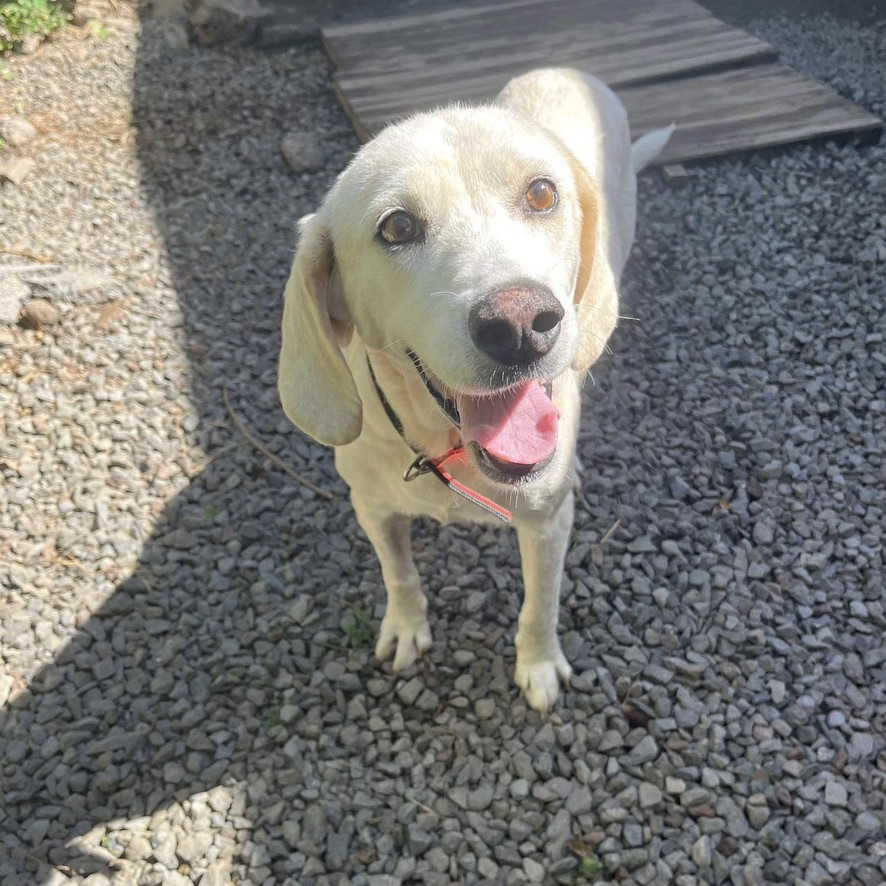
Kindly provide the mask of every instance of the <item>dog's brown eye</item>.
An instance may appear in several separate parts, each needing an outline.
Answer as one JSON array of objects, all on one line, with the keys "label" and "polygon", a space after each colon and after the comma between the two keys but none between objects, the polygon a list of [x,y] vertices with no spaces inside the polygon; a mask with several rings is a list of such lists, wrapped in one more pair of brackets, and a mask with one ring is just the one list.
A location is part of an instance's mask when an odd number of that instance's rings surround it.
[{"label": "dog's brown eye", "polygon": [[545,212],[551,210],[556,205],[558,197],[556,189],[552,182],[545,179],[538,179],[531,183],[524,196],[525,202],[530,211],[535,212]]},{"label": "dog's brown eye", "polygon": [[381,236],[388,244],[404,244],[416,240],[422,233],[421,225],[414,217],[404,211],[395,211],[382,222],[380,229]]}]

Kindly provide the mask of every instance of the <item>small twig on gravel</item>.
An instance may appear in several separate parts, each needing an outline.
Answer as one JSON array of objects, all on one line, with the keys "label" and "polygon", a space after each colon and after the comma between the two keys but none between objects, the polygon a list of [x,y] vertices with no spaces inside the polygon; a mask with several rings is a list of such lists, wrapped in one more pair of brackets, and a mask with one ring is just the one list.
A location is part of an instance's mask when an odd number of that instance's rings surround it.
[{"label": "small twig on gravel", "polygon": [[37,254],[24,250],[20,250],[4,248],[0,248],[0,254],[7,255],[12,255],[27,258],[42,263],[50,263],[54,261],[52,256]]},{"label": "small twig on gravel", "polygon": [[407,800],[423,810],[429,813],[439,817],[439,813],[438,813],[430,807],[423,803],[415,799],[407,798]]},{"label": "small twig on gravel", "polygon": [[246,427],[234,411],[230,403],[226,389],[222,388],[223,399],[227,410],[236,427],[247,440],[260,452],[296,481],[324,499],[331,501],[334,497],[328,492],[318,487],[287,466],[280,458],[271,452],[262,444],[255,437]]},{"label": "small twig on gravel", "polygon": [[603,536],[598,544],[601,545],[605,544],[617,531],[622,523],[619,517],[615,522],[610,528]]}]

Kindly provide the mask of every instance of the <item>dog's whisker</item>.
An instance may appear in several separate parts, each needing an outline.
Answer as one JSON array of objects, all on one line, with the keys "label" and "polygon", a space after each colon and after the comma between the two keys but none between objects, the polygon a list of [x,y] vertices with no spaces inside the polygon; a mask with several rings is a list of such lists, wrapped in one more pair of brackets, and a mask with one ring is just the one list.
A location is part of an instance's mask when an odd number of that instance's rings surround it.
[{"label": "dog's whisker", "polygon": [[406,340],[401,338],[393,341],[385,345],[378,349],[381,353],[382,352],[389,350],[401,344],[405,343]]},{"label": "dog's whisker", "polygon": [[612,352],[610,348],[606,339],[599,335],[589,330],[586,332],[593,338],[602,344],[606,353],[611,354]]}]

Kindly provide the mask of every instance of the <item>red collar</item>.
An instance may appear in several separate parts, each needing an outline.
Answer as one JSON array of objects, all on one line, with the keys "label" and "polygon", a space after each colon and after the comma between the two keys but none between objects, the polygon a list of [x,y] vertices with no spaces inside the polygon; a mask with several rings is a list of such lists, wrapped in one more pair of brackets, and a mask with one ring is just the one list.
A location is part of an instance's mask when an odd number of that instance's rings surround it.
[{"label": "red collar", "polygon": [[[406,437],[402,422],[385,395],[378,381],[367,353],[367,363],[372,381],[388,419],[402,440],[406,443],[416,456],[403,475],[404,481],[409,482],[425,474],[432,474],[452,491],[507,524],[512,522],[511,512],[456,480],[444,467],[448,462],[463,461],[468,457],[463,444],[453,448],[438,458],[431,458],[425,454]],[[429,385],[421,367],[414,355],[410,352],[417,369],[427,387],[450,420],[453,421],[450,411],[441,404],[442,396]],[[444,400],[448,404],[452,401]]]}]

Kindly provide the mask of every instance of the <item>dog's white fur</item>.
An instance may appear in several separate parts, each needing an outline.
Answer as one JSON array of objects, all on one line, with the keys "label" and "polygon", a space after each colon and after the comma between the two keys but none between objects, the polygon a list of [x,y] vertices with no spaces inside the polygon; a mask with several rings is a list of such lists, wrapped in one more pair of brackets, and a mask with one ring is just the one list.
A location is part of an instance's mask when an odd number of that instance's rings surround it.
[{"label": "dog's white fur", "polygon": [[[335,183],[317,213],[302,220],[299,245],[285,295],[279,387],[285,413],[300,429],[336,449],[336,466],[350,486],[356,516],[378,553],[389,601],[375,651],[380,660],[394,653],[394,671],[409,667],[431,643],[426,601],[410,551],[410,522],[416,514],[441,520],[487,522],[490,518],[427,475],[407,484],[402,475],[413,457],[387,418],[369,375],[367,356],[409,439],[431,457],[442,455],[458,436],[424,386],[405,351],[417,352],[438,387],[475,395],[488,389],[495,365],[473,345],[468,329],[468,310],[480,297],[527,279],[551,290],[565,310],[558,341],[533,370],[535,380],[553,382],[553,399],[561,414],[558,442],[552,461],[530,480],[510,486],[492,481],[472,461],[453,467],[455,478],[514,511],[526,591],[516,634],[516,682],[533,708],[547,712],[570,673],[556,631],[561,574],[573,520],[573,473],[581,383],[615,327],[618,315],[617,283],[634,238],[636,174],[665,145],[671,130],[653,132],[631,145],[625,109],[605,84],[576,70],[538,70],[510,81],[492,107],[456,107],[420,114],[386,129],[360,151]],[[380,220],[398,208],[419,215],[429,227],[425,241],[391,251],[376,237]],[[527,184],[539,176],[554,181],[560,197],[555,212],[531,218],[519,203]]]}]

